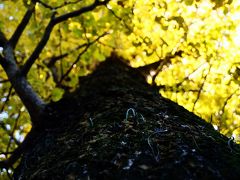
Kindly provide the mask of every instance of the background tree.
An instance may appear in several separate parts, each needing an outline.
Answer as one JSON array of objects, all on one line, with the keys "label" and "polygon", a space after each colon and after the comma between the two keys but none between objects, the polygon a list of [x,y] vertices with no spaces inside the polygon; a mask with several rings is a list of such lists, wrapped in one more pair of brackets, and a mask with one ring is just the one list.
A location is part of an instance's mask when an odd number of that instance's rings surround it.
[{"label": "background tree", "polygon": [[[20,143],[31,128],[30,115],[33,123],[38,124],[37,114],[41,112],[47,102],[60,100],[65,91],[73,91],[78,83],[78,75],[83,76],[91,72],[98,63],[102,61],[114,51],[126,59],[130,60],[130,64],[135,67],[158,61],[161,62],[155,72],[151,71],[145,75],[149,82],[153,81],[160,89],[161,94],[177,102],[212,123],[214,127],[224,134],[238,139],[239,133],[239,65],[238,56],[239,48],[238,44],[239,38],[239,19],[238,15],[239,2],[225,1],[166,1],[119,1],[115,0],[109,1],[37,1],[17,0],[13,1],[4,1],[0,3],[0,26],[1,30],[0,39],[1,62],[0,76],[1,86],[0,90],[1,98],[0,130],[1,140],[0,145],[1,153],[0,157],[5,160]],[[181,57],[176,55],[182,52]]]}]

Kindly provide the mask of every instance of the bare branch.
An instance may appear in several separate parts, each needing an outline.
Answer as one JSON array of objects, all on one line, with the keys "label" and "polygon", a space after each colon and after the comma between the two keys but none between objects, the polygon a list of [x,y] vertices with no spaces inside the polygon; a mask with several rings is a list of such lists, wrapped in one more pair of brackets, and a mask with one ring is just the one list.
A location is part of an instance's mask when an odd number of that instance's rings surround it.
[{"label": "bare branch", "polygon": [[31,67],[39,56],[43,49],[47,43],[50,37],[50,35],[55,25],[67,20],[70,18],[78,16],[82,14],[90,11],[94,9],[98,6],[102,5],[106,5],[110,0],[103,1],[95,0],[96,1],[92,4],[88,6],[82,8],[78,10],[65,14],[58,17],[55,17],[55,13],[52,17],[46,28],[41,40],[40,41],[30,57],[29,58],[22,69],[21,73],[25,76],[26,76],[29,71]]},{"label": "bare branch", "polygon": [[30,6],[27,11],[22,20],[16,29],[14,33],[10,39],[9,41],[13,49],[15,49],[15,47],[18,42],[18,41],[27,25],[28,24],[30,19],[32,15],[35,10],[35,6],[34,5],[31,9]]}]

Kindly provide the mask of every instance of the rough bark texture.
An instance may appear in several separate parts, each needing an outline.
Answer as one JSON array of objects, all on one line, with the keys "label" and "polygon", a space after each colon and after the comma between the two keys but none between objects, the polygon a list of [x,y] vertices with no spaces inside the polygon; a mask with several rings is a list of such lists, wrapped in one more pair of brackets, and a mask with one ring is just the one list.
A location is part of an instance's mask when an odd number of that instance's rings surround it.
[{"label": "rough bark texture", "polygon": [[230,140],[214,130],[211,125],[174,103],[160,96],[158,92],[148,85],[140,74],[120,61],[110,58],[99,66],[95,72],[81,80],[79,89],[74,93],[68,95],[58,102],[49,104],[42,118],[44,123],[38,130],[34,143],[23,156],[21,162],[14,175],[15,179],[164,179],[168,178],[179,179],[238,179],[240,175],[240,148]]}]

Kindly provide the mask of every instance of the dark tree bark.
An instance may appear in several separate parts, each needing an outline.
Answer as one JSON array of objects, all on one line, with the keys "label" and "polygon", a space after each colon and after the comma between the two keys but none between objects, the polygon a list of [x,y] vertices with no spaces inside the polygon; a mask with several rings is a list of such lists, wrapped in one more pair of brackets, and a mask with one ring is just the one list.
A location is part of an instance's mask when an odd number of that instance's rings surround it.
[{"label": "dark tree bark", "polygon": [[212,126],[175,103],[160,96],[157,90],[146,83],[144,77],[137,71],[129,67],[113,56],[99,66],[94,73],[80,80],[80,88],[73,93],[67,95],[58,102],[48,104],[41,118],[42,125],[32,129],[32,136],[19,165],[14,174],[15,179],[164,179],[168,178],[177,179],[238,179],[240,175],[240,147],[231,140],[214,130]]}]

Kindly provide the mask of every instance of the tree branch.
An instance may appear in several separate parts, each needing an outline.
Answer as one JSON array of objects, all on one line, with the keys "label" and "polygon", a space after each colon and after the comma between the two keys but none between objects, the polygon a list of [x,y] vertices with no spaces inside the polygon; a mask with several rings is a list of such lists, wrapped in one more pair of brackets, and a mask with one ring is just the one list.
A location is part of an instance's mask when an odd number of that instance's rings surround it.
[{"label": "tree branch", "polygon": [[32,13],[33,13],[33,9],[28,10],[25,15],[21,22],[18,26],[10,41],[8,41],[5,35],[0,31],[0,45],[3,49],[3,55],[0,56],[0,63],[7,74],[9,80],[22,101],[26,107],[31,117],[33,124],[36,124],[39,115],[42,111],[45,106],[45,103],[38,96],[34,91],[27,81],[26,76],[36,59],[37,59],[50,38],[50,35],[55,25],[73,17],[78,16],[84,13],[92,10],[101,5],[106,5],[110,0],[103,1],[95,0],[91,5],[87,6],[75,11],[56,17],[55,16],[56,13],[54,13],[49,22],[42,37],[42,38],[25,64],[21,70],[17,65],[14,55],[13,47],[16,47],[17,42],[25,28],[28,23]]},{"label": "tree branch", "polygon": [[49,58],[45,60],[50,60],[48,61],[50,62],[46,63],[47,67],[51,67],[54,66],[54,65],[57,61],[66,57],[72,53],[88,45],[89,44],[86,43],[82,44],[78,46],[71,50],[70,50],[67,52],[57,56],[54,56],[50,58]]},{"label": "tree branch", "polygon": [[31,7],[31,8],[29,7],[28,9],[22,20],[16,29],[14,33],[10,39],[9,41],[13,49],[15,49],[16,45],[18,42],[18,41],[27,25],[28,24],[30,19],[32,15],[35,10],[35,6]]},{"label": "tree branch", "polygon": [[79,45],[71,50],[70,50],[67,52],[57,56],[55,56],[51,58],[50,59],[48,64],[47,62],[47,66],[49,67],[53,66],[56,62],[57,61],[64,58],[68,56],[72,53],[75,52],[80,49],[84,47],[89,46],[89,44],[91,45],[96,42],[100,40],[103,37],[109,34],[107,33],[103,33],[103,34],[99,36],[94,40],[88,43],[84,43],[80,45]]},{"label": "tree branch", "polygon": [[95,0],[96,1],[92,4],[88,6],[82,8],[78,10],[65,14],[58,17],[55,17],[55,13],[52,17],[49,23],[46,28],[41,40],[40,41],[30,57],[29,58],[22,69],[21,72],[24,76],[26,76],[32,66],[37,58],[38,58],[43,49],[47,43],[50,37],[50,35],[55,25],[67,20],[70,18],[78,16],[82,14],[90,11],[96,8],[97,6],[106,5],[110,0],[103,1]]},{"label": "tree branch", "polygon": [[26,78],[19,73],[19,67],[17,66],[15,58],[13,49],[11,45],[7,40],[3,33],[0,32],[0,44],[3,48],[3,56],[0,56],[0,63],[2,66],[8,77],[8,78],[16,92],[27,109],[31,117],[33,124],[37,121],[39,115],[43,109],[45,105],[45,104],[42,100],[34,91],[30,85],[27,81]]},{"label": "tree branch", "polygon": [[66,6],[71,4],[75,4],[81,1],[82,0],[77,0],[73,2],[72,1],[70,2],[66,2],[66,1],[62,4],[58,6],[53,7],[53,6],[48,5],[48,4],[43,2],[40,0],[38,0],[39,4],[40,4],[46,8],[47,8],[51,10],[55,10]]},{"label": "tree branch", "polygon": [[21,70],[21,74],[24,76],[26,76],[32,66],[37,58],[38,58],[43,49],[47,43],[49,39],[49,38],[54,26],[54,21],[53,23],[54,15],[56,14],[54,14],[51,19],[46,28],[41,40],[40,41],[29,58],[28,59],[27,61]]},{"label": "tree branch", "polygon": [[93,10],[97,7],[102,5],[106,5],[110,0],[101,1],[97,0],[95,0],[94,3],[88,6],[82,8],[78,10],[70,12],[55,18],[54,22],[57,24],[64,21],[68,20],[70,18],[78,16],[86,12],[92,11]]},{"label": "tree branch", "polygon": [[94,40],[93,41],[88,43],[87,45],[86,43],[86,46],[83,51],[79,53],[78,57],[76,59],[72,64],[65,74],[62,76],[59,82],[60,85],[65,78],[66,78],[73,68],[75,64],[79,62],[81,56],[87,51],[90,46],[96,42],[101,38],[108,34],[109,33],[103,33],[103,34],[99,36]]},{"label": "tree branch", "polygon": [[87,45],[81,53],[80,52],[76,59],[72,64],[65,74],[62,76],[58,84],[61,84],[64,79],[66,78],[73,68],[75,64],[79,61],[81,56],[86,52],[90,45]]}]

